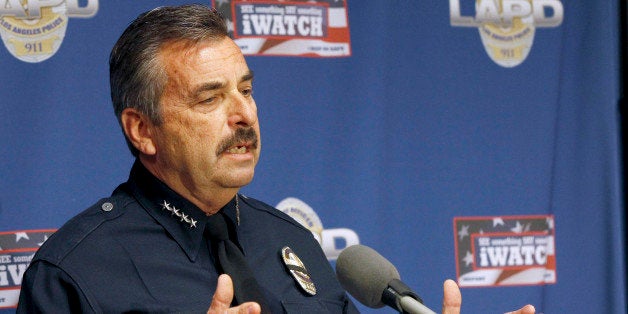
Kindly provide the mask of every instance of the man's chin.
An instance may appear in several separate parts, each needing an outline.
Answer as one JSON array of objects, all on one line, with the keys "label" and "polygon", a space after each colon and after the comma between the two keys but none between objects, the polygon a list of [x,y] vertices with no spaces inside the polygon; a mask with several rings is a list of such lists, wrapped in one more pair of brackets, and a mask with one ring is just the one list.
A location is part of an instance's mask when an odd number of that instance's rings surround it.
[{"label": "man's chin", "polygon": [[230,177],[226,179],[225,186],[232,188],[239,188],[247,185],[253,180],[254,174],[252,170],[249,174],[241,174],[229,176]]}]

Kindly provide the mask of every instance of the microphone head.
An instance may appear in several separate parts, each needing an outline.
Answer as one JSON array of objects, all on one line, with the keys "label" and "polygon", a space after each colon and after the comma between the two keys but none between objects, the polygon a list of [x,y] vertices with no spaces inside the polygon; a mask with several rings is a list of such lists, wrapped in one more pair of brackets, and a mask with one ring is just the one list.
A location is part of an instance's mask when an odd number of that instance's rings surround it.
[{"label": "microphone head", "polygon": [[343,288],[362,304],[372,308],[379,308],[384,306],[382,299],[382,295],[389,283],[394,279],[400,279],[398,271],[389,261],[374,250],[369,247],[362,245],[354,245],[348,247],[341,252],[336,262],[336,273],[339,281]]}]

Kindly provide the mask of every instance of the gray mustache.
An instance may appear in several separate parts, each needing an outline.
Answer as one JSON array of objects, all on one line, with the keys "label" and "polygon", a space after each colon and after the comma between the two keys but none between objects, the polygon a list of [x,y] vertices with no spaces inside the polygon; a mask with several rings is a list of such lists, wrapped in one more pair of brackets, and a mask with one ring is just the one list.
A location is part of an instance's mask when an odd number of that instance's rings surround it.
[{"label": "gray mustache", "polygon": [[252,142],[252,147],[257,149],[258,139],[257,133],[254,128],[249,127],[247,128],[237,128],[233,135],[227,138],[222,140],[218,147],[217,151],[217,155],[219,155],[225,151],[229,148],[243,142]]}]

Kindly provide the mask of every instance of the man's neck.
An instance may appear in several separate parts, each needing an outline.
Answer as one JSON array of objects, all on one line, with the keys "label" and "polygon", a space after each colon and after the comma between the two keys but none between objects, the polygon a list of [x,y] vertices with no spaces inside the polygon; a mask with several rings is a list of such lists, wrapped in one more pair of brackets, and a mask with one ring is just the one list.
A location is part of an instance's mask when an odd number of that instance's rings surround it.
[{"label": "man's neck", "polygon": [[239,188],[209,187],[204,187],[194,186],[193,184],[184,182],[174,173],[170,173],[161,169],[154,163],[140,156],[139,160],[150,173],[180,195],[195,205],[208,215],[215,214],[230,201],[233,199],[239,190]]}]

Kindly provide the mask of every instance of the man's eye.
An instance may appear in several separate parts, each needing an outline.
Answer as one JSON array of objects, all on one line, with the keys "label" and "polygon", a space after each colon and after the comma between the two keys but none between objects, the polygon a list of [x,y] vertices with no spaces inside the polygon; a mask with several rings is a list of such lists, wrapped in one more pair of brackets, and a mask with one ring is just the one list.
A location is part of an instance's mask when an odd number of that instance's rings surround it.
[{"label": "man's eye", "polygon": [[218,97],[211,97],[201,101],[202,104],[210,104],[215,102],[217,98]]},{"label": "man's eye", "polygon": [[253,92],[252,89],[253,88],[246,88],[248,89],[244,89],[241,91],[242,95],[247,96],[251,96]]}]

